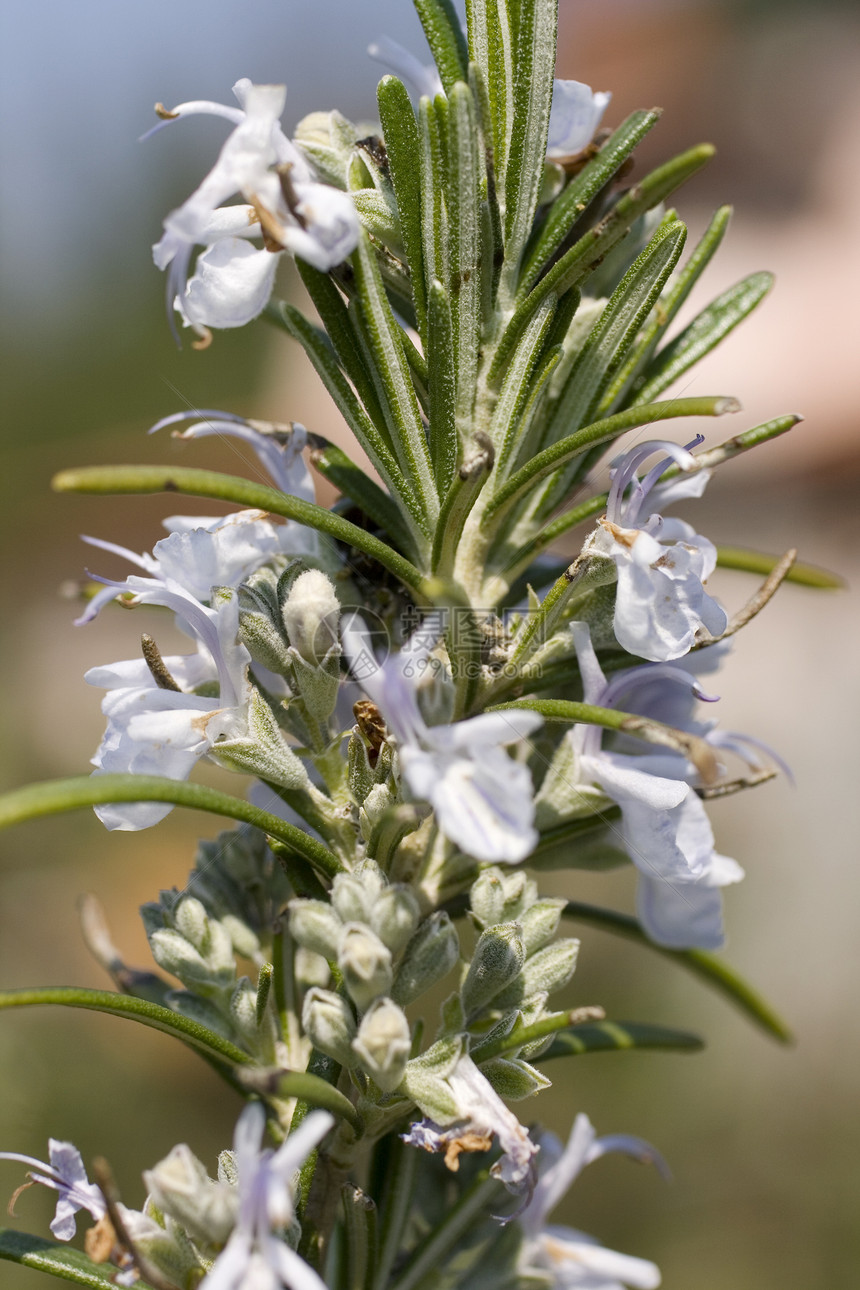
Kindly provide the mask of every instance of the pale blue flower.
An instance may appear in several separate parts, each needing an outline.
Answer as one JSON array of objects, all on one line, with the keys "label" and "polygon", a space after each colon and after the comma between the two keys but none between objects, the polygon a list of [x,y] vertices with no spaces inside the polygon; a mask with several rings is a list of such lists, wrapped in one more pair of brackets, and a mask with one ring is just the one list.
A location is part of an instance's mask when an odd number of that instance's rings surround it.
[{"label": "pale blue flower", "polygon": [[37,1171],[28,1175],[32,1181],[55,1190],[58,1194],[55,1216],[50,1225],[51,1232],[59,1240],[67,1241],[72,1239],[76,1231],[75,1213],[85,1209],[97,1222],[106,1215],[106,1207],[102,1193],[97,1185],[89,1182],[80,1152],[71,1142],[49,1139],[49,1164],[19,1153],[0,1152],[0,1159],[16,1161],[30,1166]]},{"label": "pale blue flower", "polygon": [[234,1151],[238,1177],[239,1210],[237,1223],[223,1250],[200,1285],[200,1290],[282,1290],[326,1290],[323,1281],[281,1236],[294,1220],[295,1177],[307,1158],[334,1124],[333,1117],[324,1111],[313,1111],[276,1151],[261,1148],[266,1114],[260,1103],[250,1103],[241,1113],[235,1129]]},{"label": "pale blue flower", "polygon": [[[670,948],[718,949],[723,944],[722,905],[719,887],[742,880],[744,872],[734,860],[715,852],[713,833],[703,804],[689,782],[695,771],[683,756],[666,751],[639,755],[602,749],[602,728],[582,723],[567,736],[576,752],[580,781],[597,784],[621,809],[621,842],[639,872],[637,900],[639,918],[651,939]],[[682,667],[633,668],[607,683],[594,652],[587,624],[573,623],[571,628],[580,666],[585,702],[604,707],[619,705],[641,684],[652,688],[657,680],[690,692],[694,690],[694,679]],[[647,715],[662,720],[662,712],[649,710]]]},{"label": "pale blue flower", "polygon": [[547,156],[552,159],[575,155],[583,150],[591,143],[612,96],[610,92],[593,92],[589,86],[575,80],[556,79],[554,83],[548,135]]},{"label": "pale blue flower", "polygon": [[[356,246],[360,224],[350,196],[318,181],[301,150],[284,133],[279,122],[287,93],[284,85],[255,85],[243,77],[232,89],[240,105],[238,109],[207,101],[188,101],[171,110],[167,121],[201,113],[223,117],[235,125],[211,171],[185,203],[164,219],[165,234],[152,250],[157,267],[168,270],[168,303],[206,341],[209,328],[241,327],[261,312],[271,294],[279,251],[286,250],[325,272],[343,261]],[[188,273],[195,245],[205,247],[189,280]],[[252,247],[246,239],[263,236],[266,249]],[[247,205],[222,205],[239,194]]]},{"label": "pale blue flower", "polygon": [[413,796],[432,804],[440,830],[466,854],[487,862],[519,862],[536,846],[532,778],[526,766],[509,758],[503,747],[527,737],[543,722],[539,715],[524,710],[488,713],[450,724],[427,726],[418,704],[418,684],[430,661],[430,651],[441,634],[441,623],[436,615],[429,617],[401,651],[379,664],[363,621],[353,614],[342,625],[343,648],[354,676],[380,710],[396,741],[401,772]]},{"label": "pale blue flower", "polygon": [[652,1262],[606,1249],[585,1233],[566,1227],[547,1224],[546,1220],[585,1166],[609,1152],[621,1152],[645,1163],[654,1163],[664,1172],[666,1167],[656,1150],[640,1138],[621,1134],[598,1138],[587,1116],[580,1114],[576,1117],[568,1142],[564,1147],[554,1135],[544,1134],[540,1139],[539,1177],[531,1199],[519,1218],[525,1239],[519,1263],[523,1275],[539,1273],[550,1277],[553,1290],[622,1290],[623,1285],[639,1290],[656,1290],[661,1281],[659,1269]]},{"label": "pale blue flower", "polygon": [[[667,441],[649,441],[633,448],[614,463],[606,513],[583,548],[583,553],[612,558],[618,574],[613,630],[620,645],[631,654],[652,661],[674,660],[688,652],[701,632],[718,637],[727,627],[727,616],[719,604],[707,594],[703,584],[716,567],[716,549],[709,540],[697,534],[690,524],[654,513],[640,521],[640,513],[646,497],[662,502],[700,495],[708,479],[705,470],[658,487],[658,479],[674,461],[685,471],[695,463],[688,449],[702,440],[698,439],[685,448]],[[656,453],[666,454],[640,481],[637,471],[643,461]]]}]

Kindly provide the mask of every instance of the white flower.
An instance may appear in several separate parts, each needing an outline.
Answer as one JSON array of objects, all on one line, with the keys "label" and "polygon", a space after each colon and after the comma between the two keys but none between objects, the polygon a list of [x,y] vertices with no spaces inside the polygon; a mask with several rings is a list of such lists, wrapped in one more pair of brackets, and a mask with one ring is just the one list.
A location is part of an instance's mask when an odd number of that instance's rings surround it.
[{"label": "white flower", "polygon": [[552,159],[575,155],[585,149],[592,141],[611,97],[610,92],[593,92],[589,86],[578,81],[556,79],[554,83],[548,135],[547,156]]},{"label": "white flower", "polygon": [[[325,272],[341,262],[355,247],[359,231],[358,218],[349,195],[318,182],[301,150],[285,136],[279,122],[287,93],[283,85],[254,85],[245,77],[232,88],[241,108],[237,109],[207,101],[184,102],[165,115],[168,120],[201,113],[221,116],[235,124],[211,171],[187,201],[166,218],[164,235],[153,251],[157,267],[168,270],[168,302],[205,340],[209,327],[237,327],[259,315],[270,295],[279,251],[286,250]],[[196,245],[205,246],[191,279],[187,281],[191,256]],[[226,207],[222,204],[239,194],[247,205]],[[246,239],[263,236],[265,249],[257,250]]]},{"label": "white flower", "polygon": [[655,1290],[661,1282],[659,1269],[651,1262],[611,1251],[599,1245],[592,1237],[570,1228],[548,1225],[546,1219],[584,1167],[608,1152],[619,1151],[665,1169],[659,1154],[641,1139],[625,1135],[613,1135],[598,1139],[588,1117],[581,1113],[576,1119],[567,1144],[563,1149],[557,1138],[548,1134],[541,1137],[540,1176],[531,1199],[519,1219],[525,1238],[520,1260],[520,1271],[524,1274],[542,1272],[551,1276],[554,1290],[620,1290],[623,1285],[637,1290]]},{"label": "white flower", "polygon": [[[163,659],[165,672],[156,675],[143,658],[88,670],[84,680],[109,690],[101,707],[108,720],[105,735],[93,761],[98,773],[127,773],[165,776],[179,781],[187,778],[197,761],[221,738],[244,734],[248,686],[246,674],[250,656],[238,639],[238,598],[232,589],[223,589],[213,609],[201,604],[191,593],[170,578],[145,578],[132,575],[125,582],[110,584],[114,594],[131,593],[137,603],[161,605],[173,610],[183,628],[198,640],[198,654]],[[173,807],[168,803],[137,803],[96,806],[96,814],[109,829],[134,830],[149,827],[164,818]],[[218,683],[217,699],[193,693],[194,688],[212,680]]]},{"label": "white flower", "polygon": [[[659,477],[674,460],[685,470],[695,461],[687,449],[666,441],[649,441],[630,450],[615,462],[606,514],[584,546],[584,553],[611,557],[618,571],[614,626],[616,638],[625,650],[644,659],[659,661],[677,659],[691,649],[700,630],[719,637],[728,623],[724,610],[705,592],[703,584],[716,566],[716,549],[686,522],[653,514],[639,524],[641,506],[649,493],[664,501],[700,495],[708,479],[705,470],[656,488]],[[641,463],[656,452],[668,454],[640,481],[636,472]]]},{"label": "white flower", "polygon": [[[297,422],[284,426],[249,420],[221,410],[195,408],[188,412],[176,413],[161,419],[149,429],[150,435],[168,426],[190,421],[195,422],[181,430],[172,430],[172,437],[184,440],[215,436],[235,438],[251,447],[277,488],[287,494],[312,503],[316,498],[311,473],[301,454],[308,443],[306,428]],[[287,525],[288,529],[307,532],[302,525]],[[179,526],[168,521],[166,526],[174,528]],[[206,527],[199,520],[196,527]]]},{"label": "white flower", "polygon": [[[577,725],[568,736],[577,755],[580,780],[597,784],[621,807],[621,842],[640,873],[637,898],[639,918],[651,939],[667,947],[717,949],[723,944],[721,886],[742,880],[744,872],[734,860],[715,852],[713,833],[703,804],[687,780],[693,772],[683,755],[668,753],[633,755],[601,749],[602,729],[593,725]],[[607,683],[595,655],[586,624],[574,623],[571,628],[579,660],[585,702],[609,708],[641,684],[650,687],[659,679],[693,692],[693,679],[682,667],[634,668]],[[648,715],[659,719],[663,714],[649,710]]]},{"label": "white flower", "polygon": [[495,1136],[504,1154],[492,1165],[491,1174],[515,1194],[531,1194],[535,1173],[534,1158],[539,1150],[517,1118],[505,1104],[469,1056],[463,1054],[446,1080],[457,1104],[458,1118],[454,1124],[443,1127],[428,1119],[414,1123],[404,1141],[432,1152],[445,1151],[448,1167],[456,1172],[459,1156],[463,1151],[488,1150]]},{"label": "white flower", "polygon": [[351,615],[342,626],[343,647],[354,676],[381,711],[391,733],[396,737],[401,770],[412,795],[433,805],[441,832],[471,857],[489,862],[519,862],[536,846],[532,779],[526,766],[509,758],[503,746],[527,737],[541,724],[542,718],[527,710],[487,713],[462,721],[428,727],[420,711],[417,698],[419,680],[430,662],[430,650],[442,631],[438,616],[430,616],[399,653],[380,664],[375,657],[367,630],[358,615]]},{"label": "white flower", "polygon": [[276,1151],[261,1149],[266,1114],[259,1103],[252,1103],[244,1109],[238,1120],[234,1137],[234,1150],[238,1176],[239,1210],[237,1223],[226,1245],[200,1286],[200,1290],[279,1290],[282,1286],[296,1290],[325,1290],[323,1281],[280,1236],[294,1219],[294,1175],[335,1122],[325,1111],[313,1111]]},{"label": "white flower", "polygon": [[16,1161],[29,1165],[40,1172],[27,1175],[34,1181],[59,1192],[55,1214],[50,1226],[51,1232],[58,1240],[70,1241],[76,1232],[75,1214],[82,1209],[87,1210],[97,1222],[106,1215],[106,1206],[101,1191],[97,1185],[89,1182],[80,1153],[72,1143],[49,1138],[49,1165],[29,1156],[16,1153],[0,1152],[0,1159]]}]

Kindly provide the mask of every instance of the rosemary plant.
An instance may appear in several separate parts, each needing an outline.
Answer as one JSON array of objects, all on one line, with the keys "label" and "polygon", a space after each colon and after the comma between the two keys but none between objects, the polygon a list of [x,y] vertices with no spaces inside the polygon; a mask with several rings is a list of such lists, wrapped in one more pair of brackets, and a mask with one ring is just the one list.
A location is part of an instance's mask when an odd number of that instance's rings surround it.
[{"label": "rosemary plant", "polygon": [[[758,739],[717,728],[710,682],[733,636],[787,580],[822,587],[833,580],[807,567],[715,545],[664,509],[702,492],[713,468],[788,431],[800,418],[787,414],[699,451],[704,435],[667,422],[737,414],[732,396],[672,397],[671,388],[761,302],[771,278],[758,272],[723,294],[680,330],[672,325],[727,231],[729,208],[720,209],[696,246],[669,200],[713,153],[699,145],[646,174],[630,170],[635,147],[659,122],[656,109],[602,128],[611,95],[555,78],[556,0],[469,0],[465,32],[449,0],[414,0],[434,59],[429,67],[385,39],[371,51],[394,70],[378,84],[378,129],[369,135],[335,111],[307,116],[290,139],[281,128],[284,87],[237,82],[234,107],[197,100],[158,110],[164,130],[199,112],[225,117],[229,133],[211,171],[167,220],[154,256],[166,275],[170,324],[199,347],[263,314],[307,353],[370,468],[317,431],[206,409],[163,419],[181,439],[234,436],[255,451],[268,483],[177,465],[68,469],[54,480],[60,492],[190,495],[237,505],[225,518],[173,515],[150,555],[87,538],[130,563],[125,580],[98,579],[80,624],[118,600],[137,609],[145,628],[137,657],[89,670],[108,722],[92,776],[40,785],[0,798],[0,824],[90,805],[108,829],[149,829],[178,805],[230,818],[234,827],[200,846],[189,878],[141,910],[157,972],[127,965],[92,901],[84,907],[84,933],[115,989],[36,989],[0,994],[0,1007],[53,1004],[96,1009],[166,1031],[193,1048],[247,1101],[214,1178],[184,1143],[147,1172],[141,1210],[122,1201],[104,1161],[88,1173],[73,1144],[51,1139],[47,1163],[6,1151],[58,1195],[52,1242],[11,1232],[0,1236],[0,1255],[84,1286],[136,1285],[154,1290],[417,1290],[428,1287],[656,1287],[658,1267],[546,1220],[580,1170],[608,1150],[664,1166],[652,1146],[623,1134],[600,1138],[580,1111],[566,1146],[535,1126],[534,1099],[572,1056],[614,1048],[695,1048],[696,1035],[606,1020],[601,1009],[558,1007],[581,948],[567,924],[599,926],[672,957],[782,1040],[783,1024],[722,960],[721,888],[743,878],[739,863],[716,852],[705,801],[770,778],[782,764]],[[576,871],[627,864],[638,870],[638,917],[577,903]],[[705,588],[719,563],[767,577],[733,618]],[[294,256],[313,311],[271,297],[280,255]],[[187,654],[163,655],[146,605],[169,610],[188,639]],[[190,779],[201,758],[246,776],[233,796]],[[342,494],[331,511],[314,501],[314,471]],[[547,869],[566,873],[567,898],[540,894]],[[92,1219],[82,1252],[65,1247],[82,1212]],[[591,481],[608,462],[608,493]]]}]

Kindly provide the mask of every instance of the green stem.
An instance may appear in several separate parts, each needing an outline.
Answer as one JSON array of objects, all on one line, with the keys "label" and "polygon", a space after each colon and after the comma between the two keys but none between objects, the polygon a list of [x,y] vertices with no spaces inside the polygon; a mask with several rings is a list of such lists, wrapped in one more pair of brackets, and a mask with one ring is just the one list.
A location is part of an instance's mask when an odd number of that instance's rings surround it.
[{"label": "green stem", "polygon": [[754,1022],[774,1038],[785,1044],[793,1042],[791,1031],[766,1001],[717,955],[700,949],[675,950],[660,946],[650,940],[639,922],[633,917],[585,903],[569,901],[563,912],[563,916],[627,938],[676,963],[693,973],[739,1008]]},{"label": "green stem", "polygon": [[413,564],[387,545],[350,521],[313,503],[288,495],[268,486],[217,472],[178,467],[130,466],[105,466],[72,469],[61,472],[51,481],[55,491],[103,494],[146,494],[166,491],[233,502],[244,507],[260,509],[298,522],[358,549],[375,560],[406,585],[424,602],[423,575]]},{"label": "green stem", "polygon": [[418,1153],[416,1149],[396,1139],[392,1151],[394,1158],[386,1174],[386,1188],[380,1212],[381,1216],[378,1253],[372,1290],[386,1290],[401,1241],[411,1206],[418,1160]]},{"label": "green stem", "polygon": [[332,852],[302,830],[247,802],[207,786],[152,776],[102,774],[38,783],[0,796],[0,828],[41,817],[101,804],[131,802],[165,802],[232,818],[257,827],[286,845],[303,857],[322,874],[332,877],[344,867]]},{"label": "green stem", "polygon": [[500,508],[515,501],[537,482],[587,449],[616,438],[626,430],[666,419],[690,416],[717,416],[740,410],[740,404],[735,400],[722,396],[671,400],[634,407],[593,423],[551,445],[535,456],[509,479],[493,496],[486,507],[485,519],[489,520]]},{"label": "green stem", "polygon": [[427,1278],[438,1276],[446,1257],[460,1238],[481,1215],[491,1197],[498,1189],[499,1184],[485,1170],[476,1179],[470,1188],[462,1194],[456,1204],[413,1252],[406,1265],[391,1286],[390,1290],[415,1290]]},{"label": "green stem", "polygon": [[155,1003],[128,995],[79,987],[50,987],[0,992],[0,1009],[35,1006],[64,1006],[105,1013],[122,1018],[136,1020],[147,1026],[179,1039],[198,1050],[208,1058],[216,1058],[233,1066],[245,1066],[253,1061],[248,1054],[220,1035],[190,1018]]}]

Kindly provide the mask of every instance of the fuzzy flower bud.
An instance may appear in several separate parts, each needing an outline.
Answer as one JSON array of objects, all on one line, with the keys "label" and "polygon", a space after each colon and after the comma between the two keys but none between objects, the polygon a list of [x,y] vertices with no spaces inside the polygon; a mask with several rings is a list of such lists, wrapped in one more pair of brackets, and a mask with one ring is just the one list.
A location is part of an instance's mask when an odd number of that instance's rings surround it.
[{"label": "fuzzy flower bud", "polygon": [[338,963],[350,995],[360,1010],[366,1010],[377,997],[390,993],[393,978],[391,953],[375,933],[367,927],[353,922],[344,928],[338,949]]},{"label": "fuzzy flower bud", "polygon": [[375,932],[394,955],[398,954],[406,945],[417,927],[420,917],[420,906],[414,893],[406,886],[398,884],[384,889],[374,903],[371,912],[371,924]]},{"label": "fuzzy flower bud", "polygon": [[196,1242],[206,1245],[220,1245],[225,1242],[236,1220],[237,1197],[232,1189],[209,1178],[205,1168],[186,1144],[179,1144],[165,1158],[143,1175],[151,1199],[161,1212],[176,1219]]},{"label": "fuzzy flower bud", "polygon": [[355,1065],[355,1056],[352,1050],[352,1044],[356,1034],[356,1025],[348,1004],[341,996],[329,990],[314,987],[306,994],[302,1010],[302,1027],[315,1047],[341,1064],[348,1067]]},{"label": "fuzzy flower bud", "polygon": [[302,658],[311,665],[320,666],[331,649],[338,644],[338,627],[340,615],[340,607],[331,580],[319,570],[308,570],[298,576],[291,589],[283,609],[284,623],[290,643]]},{"label": "fuzzy flower bud", "polygon": [[408,943],[396,977],[392,995],[396,1002],[404,1005],[417,998],[448,973],[457,961],[459,954],[459,942],[456,930],[447,914],[438,911],[423,922]]},{"label": "fuzzy flower bud", "polygon": [[404,1013],[390,998],[379,998],[372,1005],[363,1018],[352,1047],[366,1072],[383,1092],[392,1092],[401,1082],[410,1053],[411,1043],[409,1023]]}]

